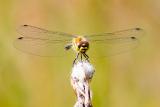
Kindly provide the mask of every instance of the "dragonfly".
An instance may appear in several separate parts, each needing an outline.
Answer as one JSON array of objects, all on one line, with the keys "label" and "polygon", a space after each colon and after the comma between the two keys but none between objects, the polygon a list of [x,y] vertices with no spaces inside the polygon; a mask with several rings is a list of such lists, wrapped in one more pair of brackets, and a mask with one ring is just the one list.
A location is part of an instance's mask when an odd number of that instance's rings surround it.
[{"label": "dragonfly", "polygon": [[14,42],[14,45],[17,49],[30,54],[41,56],[56,56],[54,57],[60,56],[64,56],[66,52],[67,51],[72,49],[76,54],[76,56],[73,62],[74,64],[78,58],[83,59],[89,61],[89,57],[93,56],[93,57],[99,53],[104,57],[129,51],[130,50],[134,49],[138,45],[140,37],[143,35],[144,30],[141,28],[134,28],[123,30],[117,31],[110,33],[105,33],[86,35],[77,35],[65,33],[63,32],[51,31],[41,28],[29,25],[21,25],[17,30],[20,35]]}]

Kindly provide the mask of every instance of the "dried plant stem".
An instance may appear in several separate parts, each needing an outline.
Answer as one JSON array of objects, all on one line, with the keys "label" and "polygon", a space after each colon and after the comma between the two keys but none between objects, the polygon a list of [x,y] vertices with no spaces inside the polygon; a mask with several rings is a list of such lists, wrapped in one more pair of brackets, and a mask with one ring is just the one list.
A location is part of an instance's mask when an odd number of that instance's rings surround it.
[{"label": "dried plant stem", "polygon": [[93,67],[88,61],[86,62],[87,61],[83,61],[81,62],[77,62],[73,67],[71,77],[71,84],[75,92],[77,99],[77,101],[75,105],[73,106],[76,107],[93,107],[92,104],[91,99],[92,101],[92,93],[90,89],[90,82],[92,78],[95,71]]}]

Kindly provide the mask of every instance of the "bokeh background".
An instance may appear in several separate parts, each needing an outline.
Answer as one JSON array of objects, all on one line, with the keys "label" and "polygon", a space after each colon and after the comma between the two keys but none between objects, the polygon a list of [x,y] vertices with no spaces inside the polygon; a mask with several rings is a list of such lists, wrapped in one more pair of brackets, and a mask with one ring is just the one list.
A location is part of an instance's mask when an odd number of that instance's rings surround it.
[{"label": "bokeh background", "polygon": [[[16,29],[19,25],[28,24],[55,31],[61,31],[76,34],[89,34],[107,32],[137,27],[143,28],[146,32],[137,49],[132,52],[122,54],[107,58],[91,58],[91,62],[96,67],[96,72],[92,81],[91,86],[93,93],[93,105],[96,107],[160,107],[160,28],[160,0],[0,0],[0,107],[72,107],[74,104],[76,99],[73,91],[70,85],[70,76],[73,58],[72,56],[57,58],[45,58],[26,54],[14,49],[13,42],[18,35]],[[99,55],[98,51],[96,54]]]}]

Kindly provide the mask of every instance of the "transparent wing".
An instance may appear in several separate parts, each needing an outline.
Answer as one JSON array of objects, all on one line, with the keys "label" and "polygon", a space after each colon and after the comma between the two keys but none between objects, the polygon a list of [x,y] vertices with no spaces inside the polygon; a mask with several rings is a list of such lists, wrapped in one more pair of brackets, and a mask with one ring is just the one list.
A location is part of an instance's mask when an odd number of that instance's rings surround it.
[{"label": "transparent wing", "polygon": [[107,33],[101,34],[90,35],[86,36],[90,42],[90,50],[88,52],[90,57],[91,56],[96,56],[94,55],[99,56],[97,55],[104,56],[109,56],[125,52],[129,51],[133,49],[138,45],[140,37],[144,34],[144,33],[143,29],[139,28],[133,28],[131,29],[123,30],[111,33]]},{"label": "transparent wing", "polygon": [[17,38],[14,42],[14,46],[18,49],[24,52],[41,56],[60,56],[66,53],[64,48],[66,44],[70,43],[72,39],[75,36],[66,33],[60,32],[54,32],[50,31],[40,28],[28,25],[22,25],[17,29],[18,33],[20,33],[21,36]]}]

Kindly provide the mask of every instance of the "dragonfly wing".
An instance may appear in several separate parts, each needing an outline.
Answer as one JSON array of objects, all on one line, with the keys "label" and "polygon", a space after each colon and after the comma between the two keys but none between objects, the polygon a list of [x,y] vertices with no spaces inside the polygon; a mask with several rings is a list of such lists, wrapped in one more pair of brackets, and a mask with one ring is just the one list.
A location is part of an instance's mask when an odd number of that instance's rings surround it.
[{"label": "dragonfly wing", "polygon": [[100,52],[102,52],[98,55],[105,56],[111,56],[117,54],[118,54],[129,51],[133,49],[138,45],[140,37],[142,36],[144,32],[143,29],[139,28],[134,28],[132,29],[124,30],[111,33],[108,33],[100,34],[85,36],[89,39],[90,43],[90,47],[91,47],[89,51],[89,55],[92,56],[96,55]]},{"label": "dragonfly wing", "polygon": [[24,26],[20,26],[17,30],[21,35],[21,36],[17,38],[14,42],[14,46],[18,49],[24,52],[41,56],[62,56],[60,55],[65,54],[65,48],[64,50],[65,45],[71,42],[71,40],[74,36],[72,35],[60,32],[54,32],[50,31],[40,28],[28,25],[22,25]]}]

